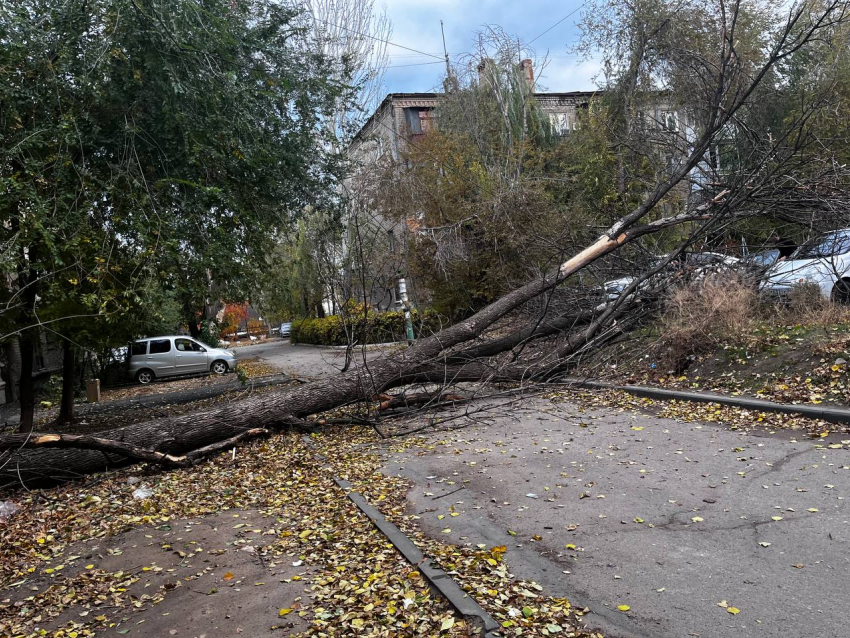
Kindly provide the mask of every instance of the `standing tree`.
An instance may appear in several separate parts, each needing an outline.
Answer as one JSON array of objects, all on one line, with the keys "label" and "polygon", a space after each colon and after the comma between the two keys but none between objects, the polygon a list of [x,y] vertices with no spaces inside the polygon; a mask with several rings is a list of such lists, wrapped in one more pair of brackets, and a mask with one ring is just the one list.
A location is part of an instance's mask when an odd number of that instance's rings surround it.
[{"label": "standing tree", "polygon": [[22,430],[32,426],[32,350],[47,316],[65,340],[75,340],[68,316],[84,316],[110,330],[104,319],[126,317],[148,302],[140,296],[152,280],[174,291],[187,307],[202,308],[212,281],[233,296],[246,289],[251,266],[270,248],[272,237],[285,232],[307,204],[320,204],[330,197],[338,172],[337,159],[328,151],[323,124],[336,107],[341,89],[331,77],[343,78],[324,57],[308,46],[295,8],[272,0],[227,1],[97,0],[80,4],[38,0],[0,6],[0,236],[4,293],[3,334],[19,336],[24,365],[21,376]]}]

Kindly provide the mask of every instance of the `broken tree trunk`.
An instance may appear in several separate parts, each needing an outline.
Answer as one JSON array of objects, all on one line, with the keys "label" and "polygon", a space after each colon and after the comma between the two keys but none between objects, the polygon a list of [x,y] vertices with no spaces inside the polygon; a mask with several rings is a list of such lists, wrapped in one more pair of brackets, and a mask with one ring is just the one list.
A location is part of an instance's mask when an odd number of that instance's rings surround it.
[{"label": "broken tree trunk", "polygon": [[[210,410],[137,424],[101,433],[104,438],[165,454],[178,455],[226,440],[254,428],[266,429],[378,395],[383,390],[421,379],[437,380],[452,378],[485,379],[492,373],[490,363],[480,358],[456,365],[447,359],[452,349],[479,336],[490,326],[516,308],[564,281],[572,274],[636,238],[683,223],[719,217],[739,208],[776,171],[763,169],[777,161],[773,149],[754,164],[747,180],[733,181],[712,200],[692,211],[638,225],[674,187],[687,179],[738,112],[754,95],[757,87],[776,64],[782,63],[813,39],[847,22],[847,2],[840,0],[830,0],[816,10],[807,2],[795,4],[765,51],[763,61],[759,65],[743,64],[735,45],[734,29],[723,29],[717,58],[689,69],[708,69],[703,76],[705,101],[699,134],[688,140],[689,155],[678,163],[669,176],[649,190],[643,202],[611,227],[603,236],[560,266],[557,271],[509,293],[469,318],[417,343],[401,353],[346,373],[279,393],[263,395]],[[11,479],[45,476],[60,478],[101,470],[123,461],[123,457],[108,452],[87,449],[23,450],[12,451],[10,458],[0,457],[1,472]],[[613,314],[607,311],[574,338],[570,337],[555,353],[548,353],[538,362],[516,362],[499,368],[493,378],[531,378],[562,365],[565,353],[575,353],[610,336]],[[737,8],[731,14],[730,25],[737,23]],[[801,118],[795,126],[802,126],[806,120]]]},{"label": "broken tree trunk", "polygon": [[[378,360],[364,367],[278,393],[270,393],[205,411],[135,424],[101,433],[101,437],[140,448],[177,456],[237,435],[251,428],[272,429],[284,426],[293,418],[299,419],[374,396],[387,389],[405,384],[420,366],[431,364],[447,349],[475,338],[495,322],[516,308],[553,287],[583,267],[615,249],[631,238],[626,232],[621,232],[613,239],[605,235],[560,267],[556,273],[533,281],[499,299],[471,317],[413,345],[397,355]],[[126,464],[126,457],[106,451],[83,449],[22,449],[12,453],[5,465],[4,473],[13,480],[68,479]]]},{"label": "broken tree trunk", "polygon": [[[269,393],[224,406],[189,414],[130,425],[100,433],[101,437],[143,449],[176,456],[237,436],[249,429],[275,429],[288,426],[295,420],[367,399],[391,388],[410,383],[421,369],[430,377],[439,378],[432,368],[447,365],[441,356],[447,350],[477,337],[497,321],[523,304],[554,287],[579,270],[637,237],[699,217],[692,215],[680,215],[628,229],[619,224],[614,238],[605,235],[563,264],[555,273],[535,280],[497,300],[471,317],[416,343],[397,355],[377,360],[364,367],[277,393]],[[127,457],[109,450],[73,449],[21,449],[9,453],[9,458],[0,457],[2,472],[10,482],[69,479],[127,464]],[[601,326],[597,320],[591,326],[592,330],[579,333],[562,352],[571,352],[587,342]],[[516,367],[514,381],[531,378]],[[456,371],[449,367],[443,379],[451,379]],[[546,361],[554,367],[555,361]],[[501,377],[510,376],[507,371]]]}]

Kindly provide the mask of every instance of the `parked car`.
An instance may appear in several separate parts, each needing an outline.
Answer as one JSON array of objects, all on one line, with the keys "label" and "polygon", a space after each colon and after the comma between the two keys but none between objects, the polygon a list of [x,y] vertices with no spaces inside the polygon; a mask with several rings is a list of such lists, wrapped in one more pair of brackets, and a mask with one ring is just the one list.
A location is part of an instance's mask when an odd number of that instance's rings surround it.
[{"label": "parked car", "polygon": [[[640,284],[639,289],[643,289],[652,285],[656,277],[666,276],[674,273],[678,273],[691,278],[699,278],[711,272],[735,268],[741,263],[738,258],[711,252],[696,252],[692,253],[685,253],[678,259],[673,260],[666,268],[657,275],[646,280]],[[609,302],[615,300],[637,278],[631,275],[608,281],[603,284],[605,299]],[[664,255],[653,259],[649,268],[656,268],[668,256]]]},{"label": "parked car", "polygon": [[159,336],[135,341],[130,346],[128,361],[128,374],[139,383],[147,384],[158,378],[180,375],[211,372],[220,375],[234,369],[236,365],[235,355],[232,351],[216,348],[212,348],[186,336]]},{"label": "parked car", "polygon": [[788,258],[775,262],[767,271],[760,287],[761,293],[781,300],[785,300],[795,285],[816,284],[825,298],[844,304],[850,303],[850,229],[841,229],[820,236],[803,244]]},{"label": "parked car", "polygon": [[281,325],[279,331],[281,337],[285,338],[289,338],[292,324],[290,322],[286,322]]}]

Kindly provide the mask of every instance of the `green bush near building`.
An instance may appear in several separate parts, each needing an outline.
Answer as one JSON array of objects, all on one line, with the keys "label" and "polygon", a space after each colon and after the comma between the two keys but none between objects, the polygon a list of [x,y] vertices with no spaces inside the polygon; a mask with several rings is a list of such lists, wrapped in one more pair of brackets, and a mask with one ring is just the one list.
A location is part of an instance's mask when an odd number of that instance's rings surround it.
[{"label": "green bush near building", "polygon": [[[311,318],[293,321],[291,328],[290,338],[293,343],[320,345],[347,345],[349,341],[347,334],[354,334],[356,343],[384,343],[402,341],[407,339],[404,312],[368,312],[364,320],[363,313],[354,313],[348,320],[347,330],[341,316],[333,315],[322,318]],[[444,320],[433,310],[420,311],[414,309],[411,313],[415,338],[421,338],[429,336],[444,327]]]}]

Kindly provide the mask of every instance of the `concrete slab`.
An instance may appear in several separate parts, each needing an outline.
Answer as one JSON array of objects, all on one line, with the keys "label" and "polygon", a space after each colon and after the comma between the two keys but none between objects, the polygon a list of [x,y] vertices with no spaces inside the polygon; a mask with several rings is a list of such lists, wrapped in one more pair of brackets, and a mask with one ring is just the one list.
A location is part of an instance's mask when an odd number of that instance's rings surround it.
[{"label": "concrete slab", "polygon": [[[449,540],[458,543],[507,544],[507,563],[517,575],[538,581],[552,595],[565,596],[595,612],[586,619],[612,636],[658,638],[750,636],[777,638],[793,635],[845,636],[850,568],[850,517],[845,498],[850,496],[850,457],[846,449],[817,448],[812,440],[794,440],[784,433],[773,435],[732,431],[716,425],[687,424],[615,410],[583,412],[578,406],[536,399],[485,424],[470,424],[453,434],[437,433],[430,438],[434,449],[424,455],[419,447],[390,457],[384,471],[410,478],[417,484],[408,496],[410,509],[420,514],[423,530],[446,541],[438,515],[454,513]],[[731,606],[741,610],[736,616],[727,611]]]}]

